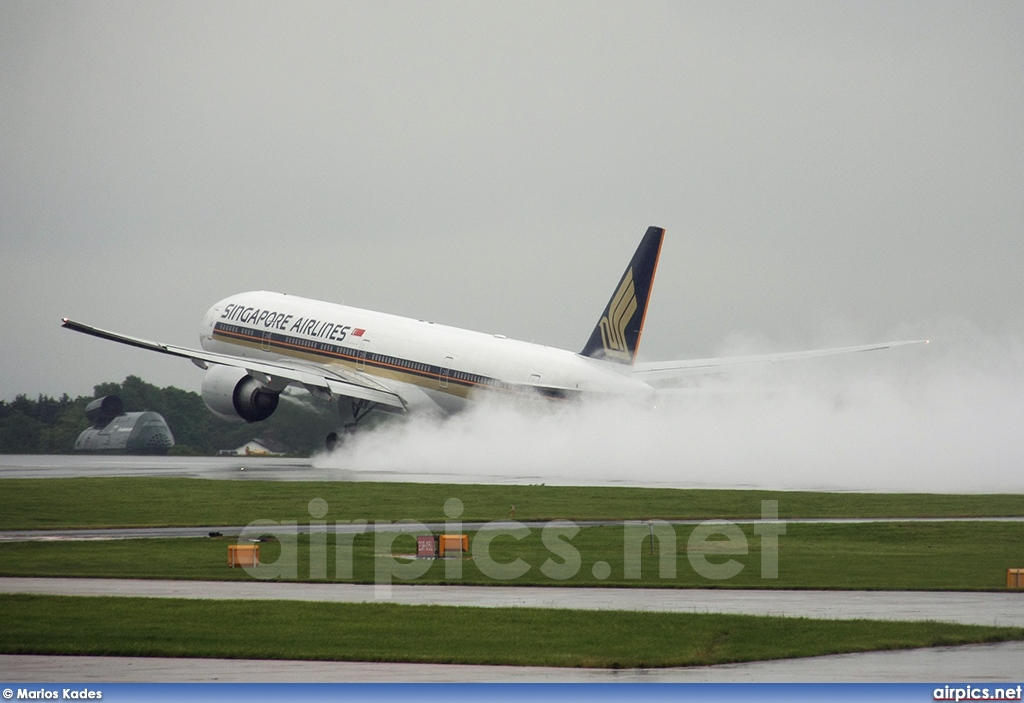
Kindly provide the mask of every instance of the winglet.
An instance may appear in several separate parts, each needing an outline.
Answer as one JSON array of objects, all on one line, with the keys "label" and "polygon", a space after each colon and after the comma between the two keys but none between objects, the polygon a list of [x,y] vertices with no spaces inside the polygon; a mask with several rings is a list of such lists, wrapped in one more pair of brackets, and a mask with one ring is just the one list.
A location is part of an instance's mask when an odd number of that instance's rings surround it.
[{"label": "winglet", "polygon": [[599,321],[580,355],[631,365],[636,357],[665,230],[654,226],[648,228],[630,263],[616,287]]}]

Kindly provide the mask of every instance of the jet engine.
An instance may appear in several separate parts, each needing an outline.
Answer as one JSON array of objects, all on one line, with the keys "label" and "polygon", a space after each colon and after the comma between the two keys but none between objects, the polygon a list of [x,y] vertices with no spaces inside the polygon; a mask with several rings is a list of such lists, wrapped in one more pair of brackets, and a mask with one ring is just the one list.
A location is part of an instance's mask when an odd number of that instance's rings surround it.
[{"label": "jet engine", "polygon": [[222,365],[214,365],[206,372],[202,384],[202,397],[209,410],[219,417],[232,422],[257,422],[269,418],[278,406],[279,393],[268,389],[243,369]]},{"label": "jet engine", "polygon": [[117,395],[110,395],[92,401],[86,406],[85,413],[87,418],[92,425],[97,428],[101,428],[106,426],[115,418],[125,413],[122,400]]}]

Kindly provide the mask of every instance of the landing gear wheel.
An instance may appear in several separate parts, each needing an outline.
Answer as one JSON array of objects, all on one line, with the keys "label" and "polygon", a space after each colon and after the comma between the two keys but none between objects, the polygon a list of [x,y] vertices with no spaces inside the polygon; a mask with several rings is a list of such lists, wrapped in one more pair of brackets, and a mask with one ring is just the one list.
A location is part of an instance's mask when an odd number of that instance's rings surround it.
[{"label": "landing gear wheel", "polygon": [[332,432],[327,435],[325,442],[326,449],[329,451],[333,451],[336,447],[338,443],[338,435],[336,432]]}]

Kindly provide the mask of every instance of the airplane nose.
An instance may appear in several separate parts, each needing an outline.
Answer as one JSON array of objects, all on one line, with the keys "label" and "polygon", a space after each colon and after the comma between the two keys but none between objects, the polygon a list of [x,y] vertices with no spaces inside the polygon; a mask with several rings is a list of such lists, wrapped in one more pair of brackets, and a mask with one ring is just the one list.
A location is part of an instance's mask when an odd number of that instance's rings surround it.
[{"label": "airplane nose", "polygon": [[211,341],[216,320],[219,316],[221,311],[221,307],[215,306],[207,310],[202,323],[200,334],[200,343],[205,347],[205,342]]}]

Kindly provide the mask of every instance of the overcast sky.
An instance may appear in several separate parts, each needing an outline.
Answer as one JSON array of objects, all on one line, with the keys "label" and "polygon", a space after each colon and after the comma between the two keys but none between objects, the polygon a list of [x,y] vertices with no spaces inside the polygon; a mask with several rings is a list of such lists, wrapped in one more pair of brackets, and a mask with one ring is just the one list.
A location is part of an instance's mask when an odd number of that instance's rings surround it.
[{"label": "overcast sky", "polygon": [[577,349],[581,348],[647,225],[668,229],[641,354],[646,359],[704,356],[745,345],[790,349],[921,336],[937,338],[951,326],[1012,343],[1024,325],[1024,2],[693,3],[191,2],[46,2],[7,0],[0,4],[0,394],[88,394],[96,383],[137,376],[198,391],[202,375],[193,365],[60,330],[62,316],[157,340],[195,346],[202,313],[217,299],[246,289],[276,290]]}]

